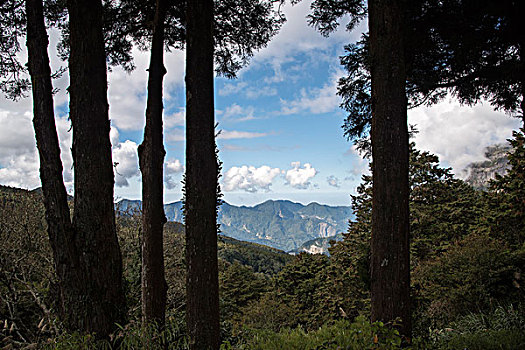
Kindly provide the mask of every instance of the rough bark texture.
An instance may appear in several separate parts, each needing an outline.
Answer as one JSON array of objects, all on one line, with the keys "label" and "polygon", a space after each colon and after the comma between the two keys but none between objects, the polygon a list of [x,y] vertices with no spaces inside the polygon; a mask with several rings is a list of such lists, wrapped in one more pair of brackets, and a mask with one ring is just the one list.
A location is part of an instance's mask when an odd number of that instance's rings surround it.
[{"label": "rough bark texture", "polygon": [[59,313],[63,319],[66,312],[65,301],[71,298],[70,294],[72,291],[66,287],[77,280],[78,257],[74,245],[73,232],[67,198],[67,193],[63,182],[59,143],[54,116],[51,74],[47,49],[48,41],[44,20],[42,0],[26,0],[28,69],[31,77],[33,104],[33,122],[40,161],[40,175],[49,237],[54,257],[55,268],[59,284]]},{"label": "rough bark texture", "polygon": [[369,22],[372,88],[372,126],[371,133],[373,168],[373,197],[372,220],[371,261],[371,306],[372,320],[390,321],[398,318],[402,319],[401,333],[407,337],[411,337],[410,273],[409,266],[409,209],[408,204],[409,194],[408,173],[409,149],[407,123],[407,102],[405,90],[405,69],[402,27],[403,23],[403,1],[369,0]]},{"label": "rough bark texture", "polygon": [[187,325],[191,349],[219,349],[219,307],[217,253],[216,203],[217,175],[218,168],[215,155],[214,124],[213,49],[212,25],[213,21],[213,0],[190,0],[187,7],[186,106],[186,146],[185,219],[186,230],[187,296]]},{"label": "rough bark texture", "polygon": [[78,291],[78,298],[73,298],[67,301],[68,312],[70,327],[91,332],[96,332],[99,337],[106,337],[115,326],[115,322],[121,321],[124,309],[124,296],[122,286],[122,262],[116,232],[114,212],[113,193],[114,180],[110,138],[110,123],[108,115],[106,58],[102,30],[102,1],[74,0],[67,0],[69,18],[70,42],[69,70],[70,74],[70,117],[73,127],[73,153],[75,186],[73,225],[75,232],[75,242],[82,271],[82,279],[67,287]]},{"label": "rough bark texture", "polygon": [[157,0],[149,70],[146,121],[143,143],[138,148],[140,168],[142,175],[142,222],[143,234],[142,257],[142,314],[144,323],[155,323],[160,326],[164,324],[165,316],[167,284],[165,280],[163,246],[163,226],[166,221],[163,205],[163,166],[165,154],[163,143],[163,125],[162,121],[163,105],[162,99],[163,93],[163,78],[166,72],[163,62],[164,42],[164,23],[166,12],[166,2],[162,0]]}]

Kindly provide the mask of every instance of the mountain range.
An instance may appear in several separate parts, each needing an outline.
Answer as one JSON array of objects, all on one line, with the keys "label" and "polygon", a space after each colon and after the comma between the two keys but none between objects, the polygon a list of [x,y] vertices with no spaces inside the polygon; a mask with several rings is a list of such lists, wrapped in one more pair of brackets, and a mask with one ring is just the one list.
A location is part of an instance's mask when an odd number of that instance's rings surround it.
[{"label": "mountain range", "polygon": [[486,148],[485,156],[486,160],[470,163],[464,171],[467,174],[466,181],[468,183],[476,189],[487,190],[489,186],[490,180],[495,179],[496,175],[505,175],[509,167],[507,153],[512,150],[509,144],[499,144],[497,145],[493,145]]},{"label": "mountain range", "polygon": [[[341,238],[339,234],[346,231],[348,224],[348,220],[353,217],[351,207],[343,206],[331,206],[314,203],[306,205],[285,200],[270,200],[254,206],[236,206],[225,202],[219,207],[218,220],[222,234],[236,239],[265,245],[286,251],[292,251],[301,247],[305,242],[321,238]],[[164,209],[168,221],[182,222],[182,202],[181,201],[165,204]],[[141,209],[141,201],[123,199],[117,203],[117,210],[123,213]]]}]

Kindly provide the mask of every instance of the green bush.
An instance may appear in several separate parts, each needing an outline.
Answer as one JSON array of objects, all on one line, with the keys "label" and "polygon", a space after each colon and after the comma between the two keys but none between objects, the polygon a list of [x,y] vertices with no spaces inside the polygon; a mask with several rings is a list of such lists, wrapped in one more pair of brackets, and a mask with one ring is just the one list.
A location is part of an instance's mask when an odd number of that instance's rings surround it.
[{"label": "green bush", "polygon": [[516,350],[525,349],[525,332],[521,330],[488,330],[483,332],[469,333],[462,334],[454,333],[451,334],[446,341],[438,342],[436,349],[443,350],[455,350],[459,349],[478,350]]},{"label": "green bush", "polygon": [[447,328],[431,331],[426,348],[431,349],[466,349],[470,350],[513,349],[525,349],[525,314],[522,304],[516,307],[510,305],[508,306],[499,306],[490,312],[486,313],[469,314],[458,319]]},{"label": "green bush", "polygon": [[165,350],[164,344],[168,344],[167,349],[180,350],[188,349],[187,339],[185,335],[185,329],[184,318],[169,318],[165,328],[160,332],[157,326],[153,325],[146,327],[142,327],[140,323],[130,322],[125,327],[119,326],[119,330],[112,335],[110,340],[100,340],[92,335],[86,335],[77,333],[69,334],[64,334],[54,339],[50,342],[42,346],[46,350],[89,350],[93,349],[100,350],[137,350],[141,349],[154,350]]},{"label": "green bush", "polygon": [[398,349],[401,344],[401,337],[397,330],[388,327],[381,322],[370,323],[363,316],[359,316],[353,324],[346,320],[339,320],[330,325],[325,325],[315,331],[307,332],[303,328],[289,329],[284,329],[279,332],[265,331],[255,331],[248,336],[243,345],[239,345],[238,349],[263,350],[273,350],[277,349],[286,350],[312,350],[347,349],[351,350],[374,349]]}]

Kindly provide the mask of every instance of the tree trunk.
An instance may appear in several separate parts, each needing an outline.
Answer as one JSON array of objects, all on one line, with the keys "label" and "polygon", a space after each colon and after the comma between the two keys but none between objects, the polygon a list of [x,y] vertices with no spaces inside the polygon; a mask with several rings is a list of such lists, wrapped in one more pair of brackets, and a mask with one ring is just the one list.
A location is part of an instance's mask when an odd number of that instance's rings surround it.
[{"label": "tree trunk", "polygon": [[213,63],[213,0],[189,0],[187,7],[186,98],[186,155],[185,204],[187,282],[186,290],[187,300],[187,325],[191,349],[218,349],[220,344],[217,250],[216,204],[217,176],[218,167],[215,155]]},{"label": "tree trunk", "polygon": [[73,232],[67,199],[67,193],[63,182],[59,143],[54,116],[51,73],[47,51],[48,41],[44,20],[42,0],[26,0],[28,67],[32,84],[33,110],[34,115],[33,122],[40,161],[40,174],[49,238],[53,253],[56,273],[58,278],[59,288],[59,314],[63,320],[66,313],[66,307],[65,302],[71,298],[71,290],[66,287],[77,280],[78,256],[75,249],[73,238]]},{"label": "tree trunk", "polygon": [[74,0],[67,0],[69,18],[70,44],[69,66],[70,78],[70,117],[73,128],[73,153],[75,184],[73,225],[75,232],[75,241],[83,277],[68,287],[78,290],[78,298],[67,301],[69,319],[74,328],[90,332],[96,332],[98,336],[105,337],[115,328],[115,323],[122,320],[125,302],[122,286],[122,262],[116,232],[114,212],[113,193],[114,179],[110,139],[110,123],[108,115],[106,58],[102,30],[102,1]]},{"label": "tree trunk", "polygon": [[149,70],[146,121],[143,143],[138,148],[140,168],[142,175],[142,222],[143,234],[142,257],[142,315],[144,324],[154,322],[160,327],[164,326],[167,288],[164,271],[163,238],[163,226],[166,221],[163,205],[163,167],[165,152],[163,144],[163,123],[162,118],[163,108],[162,95],[163,78],[166,72],[163,62],[164,42],[164,24],[166,13],[166,0],[157,0]]},{"label": "tree trunk", "polygon": [[371,261],[371,312],[372,320],[380,320],[386,322],[399,318],[402,322],[400,333],[409,339],[411,335],[410,272],[409,259],[409,191],[408,176],[409,148],[407,124],[407,102],[405,90],[406,75],[405,70],[403,35],[403,1],[369,0],[369,22],[372,88],[372,127],[371,132],[373,169],[373,197],[372,220]]}]

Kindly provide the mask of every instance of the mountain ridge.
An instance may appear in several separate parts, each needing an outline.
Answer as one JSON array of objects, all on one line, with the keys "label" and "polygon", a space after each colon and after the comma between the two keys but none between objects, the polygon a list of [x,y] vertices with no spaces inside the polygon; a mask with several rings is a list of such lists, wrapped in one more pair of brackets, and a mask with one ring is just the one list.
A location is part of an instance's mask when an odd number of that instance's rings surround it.
[{"label": "mountain ridge", "polygon": [[[291,251],[298,248],[305,242],[318,238],[330,237],[346,231],[348,221],[352,216],[351,206],[333,206],[325,205],[314,202],[305,205],[287,200],[268,200],[253,206],[236,206],[225,202],[219,207],[218,220],[223,235],[240,240],[266,245],[286,251]],[[182,222],[182,201],[176,201],[164,205],[165,213],[168,220]],[[132,210],[138,210],[141,206],[141,201],[123,199],[116,203],[117,209],[122,213]]]}]

